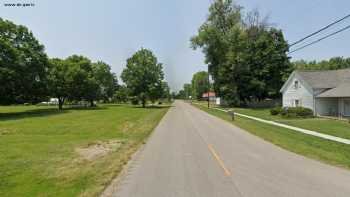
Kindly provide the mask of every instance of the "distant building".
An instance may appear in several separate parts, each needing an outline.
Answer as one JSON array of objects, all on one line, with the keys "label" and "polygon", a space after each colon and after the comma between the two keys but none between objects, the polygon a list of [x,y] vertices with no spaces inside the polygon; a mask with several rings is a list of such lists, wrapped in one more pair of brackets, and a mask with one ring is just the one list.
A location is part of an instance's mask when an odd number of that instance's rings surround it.
[{"label": "distant building", "polygon": [[315,71],[294,71],[290,76],[283,86],[280,91],[283,95],[283,107],[295,107],[300,106],[312,109],[315,115],[323,116],[327,116],[350,117],[350,69],[343,69],[339,70]]},{"label": "distant building", "polygon": [[57,105],[59,101],[58,102],[58,98],[50,98],[49,104],[52,104]]},{"label": "distant building", "polygon": [[209,96],[209,100],[213,102],[216,102],[216,96],[215,92],[207,92],[202,94],[202,99],[204,100],[208,100],[208,96]]}]

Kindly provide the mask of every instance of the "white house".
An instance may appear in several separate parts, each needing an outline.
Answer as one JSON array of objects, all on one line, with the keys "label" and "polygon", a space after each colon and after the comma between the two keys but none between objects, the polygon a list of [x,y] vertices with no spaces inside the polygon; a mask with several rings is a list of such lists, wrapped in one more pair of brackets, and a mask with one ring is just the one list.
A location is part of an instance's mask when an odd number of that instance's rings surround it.
[{"label": "white house", "polygon": [[280,91],[283,95],[283,107],[293,107],[300,106],[312,109],[314,111],[315,115],[322,116],[350,117],[350,69],[341,69],[339,70],[315,71],[294,71],[283,86]]}]

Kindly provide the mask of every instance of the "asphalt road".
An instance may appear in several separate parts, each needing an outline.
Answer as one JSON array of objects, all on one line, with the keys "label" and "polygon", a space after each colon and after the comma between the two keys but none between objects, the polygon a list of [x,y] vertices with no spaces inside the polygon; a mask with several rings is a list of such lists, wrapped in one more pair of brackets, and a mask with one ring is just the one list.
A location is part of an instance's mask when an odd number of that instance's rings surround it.
[{"label": "asphalt road", "polygon": [[165,116],[152,135],[144,148],[134,160],[125,177],[121,181],[114,196],[127,197],[252,197],[285,197],[289,196],[302,197],[350,197],[350,171],[324,164],[287,151],[260,139],[226,122],[197,109],[186,103],[177,100],[174,105]]}]

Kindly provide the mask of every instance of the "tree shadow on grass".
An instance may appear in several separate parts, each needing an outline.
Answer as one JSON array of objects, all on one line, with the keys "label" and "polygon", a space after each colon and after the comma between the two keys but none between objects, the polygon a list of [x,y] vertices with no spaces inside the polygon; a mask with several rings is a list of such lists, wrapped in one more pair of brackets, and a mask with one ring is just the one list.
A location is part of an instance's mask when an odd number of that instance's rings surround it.
[{"label": "tree shadow on grass", "polygon": [[0,121],[10,120],[14,120],[28,118],[38,117],[49,116],[67,113],[70,111],[66,110],[60,110],[52,108],[48,108],[50,109],[37,109],[18,112],[0,113]]},{"label": "tree shadow on grass", "polygon": [[150,105],[148,106],[147,106],[144,108],[141,106],[131,106],[134,108],[147,109],[161,109],[174,107],[171,105],[161,105],[163,106],[155,105]]},{"label": "tree shadow on grass", "polygon": [[56,108],[36,109],[28,110],[20,112],[16,112],[0,113],[0,121],[13,120],[23,119],[27,118],[42,117],[64,114],[79,110],[88,110],[86,111],[95,110],[104,110],[108,108],[106,106],[96,107],[81,107],[71,106],[63,109],[64,110],[59,110]]}]

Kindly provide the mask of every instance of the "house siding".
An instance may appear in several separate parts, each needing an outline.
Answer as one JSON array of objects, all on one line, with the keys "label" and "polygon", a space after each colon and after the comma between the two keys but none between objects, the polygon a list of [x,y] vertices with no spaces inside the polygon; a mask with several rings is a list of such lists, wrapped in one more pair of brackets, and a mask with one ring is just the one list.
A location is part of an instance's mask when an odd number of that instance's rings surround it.
[{"label": "house siding", "polygon": [[[295,107],[295,102],[294,104],[295,99],[300,101],[300,106],[314,110],[314,98],[312,90],[311,91],[303,84],[301,80],[300,80],[296,77],[294,77],[291,81],[287,86],[287,87],[283,93],[283,99],[282,104],[283,102],[283,107]],[[294,82],[296,81],[297,80],[299,84],[298,88],[295,88]]]},{"label": "house siding", "polygon": [[[350,95],[346,95],[348,86],[345,82],[350,84],[350,69],[335,72],[335,71],[300,72],[294,71],[282,87],[280,91],[282,94],[282,107],[295,107],[296,105],[311,109],[314,111],[314,115],[325,116],[350,117]],[[296,88],[297,83],[294,82],[298,80],[298,86]]]}]

